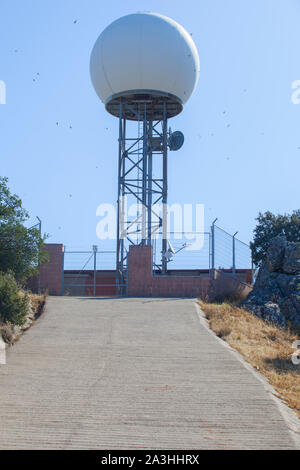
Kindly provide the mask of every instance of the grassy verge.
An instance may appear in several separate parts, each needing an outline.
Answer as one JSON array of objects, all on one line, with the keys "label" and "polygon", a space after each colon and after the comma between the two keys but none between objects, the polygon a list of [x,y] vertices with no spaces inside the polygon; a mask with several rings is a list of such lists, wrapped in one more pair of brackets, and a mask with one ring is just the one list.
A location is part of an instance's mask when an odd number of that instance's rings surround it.
[{"label": "grassy verge", "polygon": [[201,309],[205,314],[209,322],[211,329],[221,338],[245,357],[246,360],[263,375],[264,375],[288,406],[295,410],[300,419],[300,365],[294,365],[291,360],[291,356],[295,351],[292,346],[293,342],[300,339],[300,331],[296,329],[281,329],[260,319],[243,309],[237,306],[226,303],[216,304],[210,304],[199,300]]},{"label": "grassy verge", "polygon": [[5,342],[9,345],[12,345],[17,342],[24,332],[28,330],[35,322],[43,312],[45,305],[46,299],[46,295],[30,294],[30,308],[26,317],[24,325],[20,326],[14,325],[10,322],[0,323],[0,334]]}]

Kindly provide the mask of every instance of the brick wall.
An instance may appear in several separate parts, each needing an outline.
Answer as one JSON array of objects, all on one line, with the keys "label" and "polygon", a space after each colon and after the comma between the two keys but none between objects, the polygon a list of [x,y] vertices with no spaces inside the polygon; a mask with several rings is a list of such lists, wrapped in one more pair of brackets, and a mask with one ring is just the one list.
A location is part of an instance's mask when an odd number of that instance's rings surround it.
[{"label": "brick wall", "polygon": [[[144,297],[199,297],[212,301],[227,296],[237,295],[242,298],[247,296],[251,289],[248,285],[232,278],[229,273],[214,272],[214,280],[210,279],[207,271],[207,276],[202,272],[196,275],[178,275],[172,272],[167,275],[153,275],[152,268],[152,246],[130,246],[129,254],[128,289],[129,296]],[[61,295],[62,275],[62,265],[64,248],[63,244],[45,244],[44,249],[50,254],[50,261],[40,267],[40,287],[42,292],[48,290],[51,295]],[[97,271],[97,284],[114,284],[115,280],[115,272],[104,272]],[[80,279],[80,283],[85,285],[80,293],[76,291],[76,295],[92,294],[90,284],[93,282],[92,273],[86,273],[84,281]],[[98,286],[96,290],[96,295],[116,295],[116,288],[113,286]],[[34,285],[37,280],[30,280]],[[70,277],[69,283],[74,283]],[[78,276],[76,273],[76,280]]]},{"label": "brick wall", "polygon": [[192,276],[176,276],[162,275],[152,276],[152,246],[130,246],[129,255],[128,290],[129,296],[178,297],[192,297],[205,296],[210,289],[211,281],[208,277]]},{"label": "brick wall", "polygon": [[44,264],[40,267],[40,288],[42,292],[48,290],[50,295],[61,295],[62,273],[62,265],[64,245],[62,244],[44,244],[44,250],[48,252],[50,256],[50,261]]},{"label": "brick wall", "polygon": [[252,289],[247,286],[227,275],[222,276],[216,272],[212,281],[209,277],[197,276],[163,275],[153,275],[152,270],[152,246],[130,246],[129,255],[128,290],[129,296],[144,297],[199,297],[203,299],[213,300],[223,295],[226,296],[237,294],[245,297]]}]

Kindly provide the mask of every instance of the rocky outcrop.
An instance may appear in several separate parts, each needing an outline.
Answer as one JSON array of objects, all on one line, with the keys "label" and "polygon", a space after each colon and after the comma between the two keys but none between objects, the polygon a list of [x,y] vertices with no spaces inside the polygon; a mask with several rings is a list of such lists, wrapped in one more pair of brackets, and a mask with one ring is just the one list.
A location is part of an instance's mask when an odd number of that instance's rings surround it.
[{"label": "rocky outcrop", "polygon": [[253,312],[257,316],[263,319],[277,324],[281,326],[286,326],[290,323],[300,327],[300,243],[289,243],[284,236],[278,236],[272,240],[267,254],[266,261],[262,264],[257,277],[254,288],[243,304],[246,309]]}]

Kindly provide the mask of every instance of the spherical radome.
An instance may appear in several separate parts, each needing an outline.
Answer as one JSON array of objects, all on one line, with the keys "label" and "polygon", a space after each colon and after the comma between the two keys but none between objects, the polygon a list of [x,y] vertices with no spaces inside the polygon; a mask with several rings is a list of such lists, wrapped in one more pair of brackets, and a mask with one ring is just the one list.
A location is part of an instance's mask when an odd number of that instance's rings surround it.
[{"label": "spherical radome", "polygon": [[175,97],[184,105],[193,92],[198,82],[200,70],[200,63],[197,49],[191,36],[182,26],[175,21],[165,16],[154,13],[137,13],[122,17],[110,24],[102,33],[96,42],[91,55],[90,68],[91,78],[96,92],[103,103],[107,104],[114,96],[130,94],[131,92],[166,93]]}]

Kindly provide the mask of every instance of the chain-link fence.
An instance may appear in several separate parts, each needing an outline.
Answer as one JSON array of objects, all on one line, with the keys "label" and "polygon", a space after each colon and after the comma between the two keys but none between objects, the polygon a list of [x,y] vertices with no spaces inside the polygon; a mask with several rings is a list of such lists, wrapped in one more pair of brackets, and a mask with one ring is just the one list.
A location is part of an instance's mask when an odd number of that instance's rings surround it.
[{"label": "chain-link fence", "polygon": [[[211,234],[208,232],[169,232],[167,236],[168,244],[167,243],[168,254],[167,252],[168,259],[167,266],[169,270],[209,270],[211,267],[211,258],[210,254],[211,250]],[[161,266],[163,253],[162,252],[162,233],[153,240],[153,269],[156,270]]]},{"label": "chain-link fence", "polygon": [[250,246],[240,240],[236,237],[237,232],[232,235],[227,232],[213,223],[211,230],[212,258],[211,267],[215,269],[230,273],[234,278],[239,270],[249,271],[250,275],[246,278],[247,282],[251,283],[254,269],[252,258],[252,254]]},{"label": "chain-link fence", "polygon": [[119,295],[126,287],[126,285],[120,285],[116,276],[116,252],[112,250],[98,250],[98,246],[93,246],[92,250],[74,250],[65,249],[63,256],[62,295]]}]

